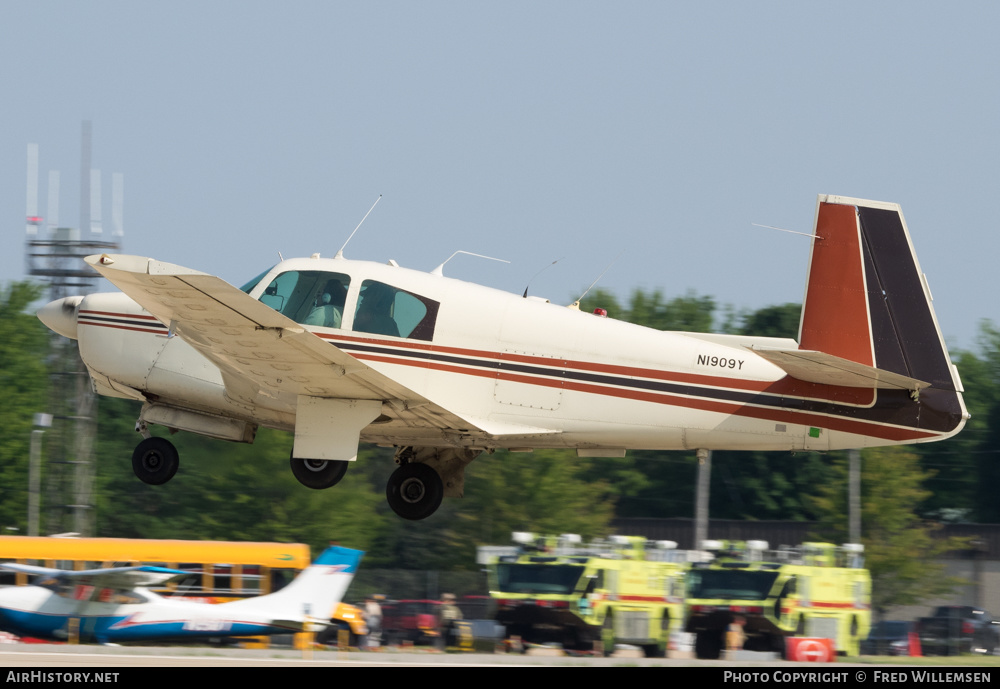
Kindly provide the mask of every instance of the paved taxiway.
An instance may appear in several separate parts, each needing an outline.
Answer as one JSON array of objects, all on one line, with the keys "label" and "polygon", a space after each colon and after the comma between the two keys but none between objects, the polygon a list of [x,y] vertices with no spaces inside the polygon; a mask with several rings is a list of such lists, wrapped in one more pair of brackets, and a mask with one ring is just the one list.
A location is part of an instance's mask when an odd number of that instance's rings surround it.
[{"label": "paved taxiway", "polygon": [[[466,666],[494,667],[513,666],[540,667],[624,667],[649,666],[734,665],[746,666],[747,662],[699,661],[688,659],[649,659],[641,657],[570,657],[554,655],[521,655],[513,654],[406,652],[388,650],[383,652],[335,651],[324,650],[307,653],[286,649],[253,650],[234,648],[188,647],[122,647],[4,644],[0,646],[0,667],[13,668],[58,670],[72,668],[97,671],[109,668],[144,667],[302,667],[335,666],[389,667],[400,666]],[[781,661],[772,661],[776,665],[790,665]]]}]

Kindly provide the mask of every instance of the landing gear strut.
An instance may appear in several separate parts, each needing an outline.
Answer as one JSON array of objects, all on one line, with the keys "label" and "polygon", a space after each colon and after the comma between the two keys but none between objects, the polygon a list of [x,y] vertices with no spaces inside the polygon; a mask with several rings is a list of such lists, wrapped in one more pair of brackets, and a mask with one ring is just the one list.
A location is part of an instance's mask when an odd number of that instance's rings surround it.
[{"label": "landing gear strut", "polygon": [[397,515],[407,520],[421,520],[433,514],[441,504],[444,493],[444,485],[438,472],[428,464],[411,462],[402,465],[392,473],[388,481],[386,491],[388,504]]},{"label": "landing gear strut", "polygon": [[294,456],[289,459],[293,476],[303,485],[313,489],[324,489],[336,485],[344,476],[348,468],[348,462],[339,460],[323,460],[295,458]]},{"label": "landing gear strut", "polygon": [[143,482],[150,485],[160,485],[170,480],[175,474],[179,465],[179,457],[176,448],[170,441],[163,438],[151,436],[141,441],[134,450],[132,457],[132,465],[135,475]]}]

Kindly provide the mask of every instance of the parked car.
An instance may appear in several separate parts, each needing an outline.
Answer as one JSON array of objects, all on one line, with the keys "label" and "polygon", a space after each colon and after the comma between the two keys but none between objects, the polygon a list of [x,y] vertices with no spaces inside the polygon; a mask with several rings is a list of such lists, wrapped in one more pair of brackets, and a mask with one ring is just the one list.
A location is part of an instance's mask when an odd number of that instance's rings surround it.
[{"label": "parked car", "polygon": [[915,629],[915,623],[911,621],[891,620],[884,620],[873,625],[867,638],[860,642],[860,654],[865,655],[896,655],[905,656],[910,654],[910,633]]},{"label": "parked car", "polygon": [[977,653],[993,655],[1000,646],[1000,622],[995,621],[987,611],[970,606],[938,606],[933,616],[919,618],[916,624],[923,655],[957,655],[965,653]]},{"label": "parked car", "polygon": [[388,645],[396,645],[407,641],[415,644],[434,644],[439,636],[438,622],[440,602],[433,600],[399,600],[388,602],[382,605],[383,617],[383,637]]}]

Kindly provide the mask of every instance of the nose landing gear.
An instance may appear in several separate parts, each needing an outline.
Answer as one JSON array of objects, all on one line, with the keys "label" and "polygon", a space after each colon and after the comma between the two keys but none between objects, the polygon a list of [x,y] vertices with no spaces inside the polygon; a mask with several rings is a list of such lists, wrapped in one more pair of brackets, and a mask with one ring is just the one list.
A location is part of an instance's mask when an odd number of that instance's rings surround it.
[{"label": "nose landing gear", "polygon": [[290,460],[291,469],[293,474],[300,483],[307,487],[315,489],[325,489],[335,485],[345,476],[349,462],[337,460],[323,460],[296,458],[292,456]]}]

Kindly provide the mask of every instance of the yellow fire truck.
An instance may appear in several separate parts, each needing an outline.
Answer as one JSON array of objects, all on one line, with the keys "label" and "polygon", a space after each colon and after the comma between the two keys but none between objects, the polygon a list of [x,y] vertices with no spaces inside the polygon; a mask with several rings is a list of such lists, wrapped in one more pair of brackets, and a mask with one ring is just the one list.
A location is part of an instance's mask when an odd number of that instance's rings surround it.
[{"label": "yellow fire truck", "polygon": [[541,537],[527,533],[515,533],[516,546],[480,548],[480,559],[488,564],[491,593],[497,604],[497,621],[505,626],[507,638],[518,637],[525,643],[560,642],[566,650],[592,651],[598,641],[609,654],[617,643],[637,645],[650,657],[663,656],[672,629],[679,630],[682,620],[684,575],[688,568],[687,551],[678,551],[674,542],[648,542],[642,537],[615,536],[584,545],[578,535],[566,534],[556,537]]},{"label": "yellow fire truck", "polygon": [[785,637],[800,636],[832,639],[839,654],[858,655],[860,642],[869,633],[871,614],[871,582],[869,572],[863,567],[862,545],[848,544],[840,547],[826,543],[810,543],[769,551],[767,542],[760,541],[735,542],[706,541],[702,547],[715,555],[711,561],[691,565],[686,584],[686,631],[695,633],[695,652],[698,658],[718,658],[726,645],[727,630],[743,641],[742,648],[755,651],[774,651],[785,657]]}]

